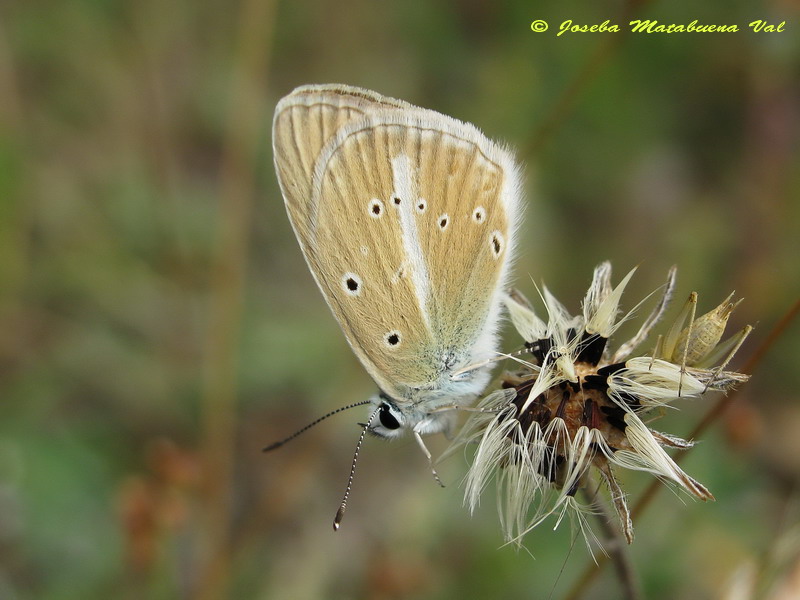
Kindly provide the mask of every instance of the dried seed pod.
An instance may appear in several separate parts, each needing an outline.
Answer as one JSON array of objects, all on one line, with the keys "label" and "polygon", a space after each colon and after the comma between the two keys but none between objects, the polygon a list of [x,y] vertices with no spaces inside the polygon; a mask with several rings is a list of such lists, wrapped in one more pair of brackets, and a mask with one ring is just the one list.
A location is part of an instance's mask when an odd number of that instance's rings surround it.
[{"label": "dried seed pod", "polygon": [[696,319],[681,331],[671,358],[673,362],[683,361],[688,366],[693,366],[699,363],[713,351],[722,338],[727,322],[732,312],[741,300],[734,303],[730,302],[733,291],[719,306]]}]

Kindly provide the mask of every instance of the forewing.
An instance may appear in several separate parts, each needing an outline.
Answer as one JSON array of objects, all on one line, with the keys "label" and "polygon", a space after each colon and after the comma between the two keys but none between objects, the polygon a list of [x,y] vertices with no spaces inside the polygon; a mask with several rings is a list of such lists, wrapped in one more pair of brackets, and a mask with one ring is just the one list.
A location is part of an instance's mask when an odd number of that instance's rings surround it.
[{"label": "forewing", "polygon": [[455,370],[489,356],[494,349],[494,335],[499,309],[499,291],[504,285],[518,211],[518,175],[510,155],[490,142],[476,128],[430,111],[409,109],[368,111],[360,118],[351,120],[322,149],[312,177],[311,201],[307,216],[310,229],[307,258],[328,301],[355,352],[381,388],[395,398],[413,400],[426,397],[479,391],[466,380],[463,391],[450,377]]}]

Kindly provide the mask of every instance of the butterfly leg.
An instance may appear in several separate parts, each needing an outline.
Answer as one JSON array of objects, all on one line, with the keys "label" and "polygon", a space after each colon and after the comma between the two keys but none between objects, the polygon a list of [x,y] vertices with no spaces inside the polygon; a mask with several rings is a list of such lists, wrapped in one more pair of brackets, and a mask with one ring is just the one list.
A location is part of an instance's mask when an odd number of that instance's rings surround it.
[{"label": "butterfly leg", "polygon": [[414,436],[417,442],[428,460],[431,471],[436,481],[441,487],[445,487],[438,475],[433,465],[432,456],[430,452],[427,448],[420,434],[416,431],[414,431]]}]

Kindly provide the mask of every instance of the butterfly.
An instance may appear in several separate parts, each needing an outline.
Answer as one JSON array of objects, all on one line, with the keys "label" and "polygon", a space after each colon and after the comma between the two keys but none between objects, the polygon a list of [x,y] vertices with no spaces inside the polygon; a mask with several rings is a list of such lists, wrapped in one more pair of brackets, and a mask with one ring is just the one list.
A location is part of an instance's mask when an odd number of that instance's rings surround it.
[{"label": "butterfly", "polygon": [[451,435],[458,408],[469,406],[490,382],[491,362],[496,356],[502,292],[507,287],[517,228],[521,217],[521,174],[510,151],[486,138],[474,125],[367,90],[343,85],[306,85],[296,89],[277,103],[273,124],[273,146],[276,172],[291,224],[309,268],[353,351],[379,389],[368,402],[372,409],[358,445],[366,432],[390,439],[411,432],[431,461],[421,436],[440,432]]}]

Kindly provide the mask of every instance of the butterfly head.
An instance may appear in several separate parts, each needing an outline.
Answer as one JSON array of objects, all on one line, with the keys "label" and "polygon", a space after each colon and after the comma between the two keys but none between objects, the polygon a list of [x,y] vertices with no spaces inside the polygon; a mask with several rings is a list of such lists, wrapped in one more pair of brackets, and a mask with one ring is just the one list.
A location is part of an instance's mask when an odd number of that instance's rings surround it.
[{"label": "butterfly head", "polygon": [[384,393],[380,393],[371,400],[372,407],[371,411],[377,410],[377,415],[369,428],[369,432],[377,437],[385,439],[393,439],[401,437],[409,432],[427,435],[442,432],[449,436],[454,424],[456,416],[456,410],[429,409],[425,403],[415,403],[398,402]]}]

